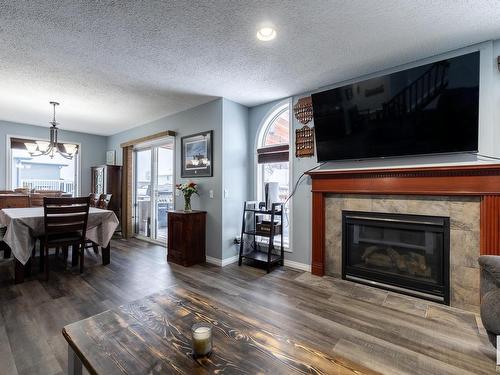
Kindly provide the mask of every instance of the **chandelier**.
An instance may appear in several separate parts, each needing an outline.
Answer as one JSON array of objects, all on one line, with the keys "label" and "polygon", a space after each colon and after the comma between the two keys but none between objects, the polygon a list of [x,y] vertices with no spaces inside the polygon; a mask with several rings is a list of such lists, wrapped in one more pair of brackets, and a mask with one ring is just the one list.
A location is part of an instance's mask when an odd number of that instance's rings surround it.
[{"label": "chandelier", "polygon": [[50,141],[35,141],[34,143],[30,143],[26,142],[25,145],[30,155],[34,157],[38,156],[47,155],[53,158],[56,152],[62,156],[67,159],[72,159],[78,152],[78,146],[74,144],[63,143],[65,144],[58,143],[58,129],[55,114],[56,108],[60,103],[52,101],[50,103],[53,107],[53,119],[49,122],[52,126],[50,128]]}]

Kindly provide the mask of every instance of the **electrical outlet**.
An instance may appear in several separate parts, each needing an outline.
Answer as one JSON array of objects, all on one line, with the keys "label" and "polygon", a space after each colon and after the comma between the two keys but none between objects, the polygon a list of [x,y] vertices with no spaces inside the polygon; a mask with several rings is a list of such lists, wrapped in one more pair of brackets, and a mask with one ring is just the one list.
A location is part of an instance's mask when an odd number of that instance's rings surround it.
[{"label": "electrical outlet", "polygon": [[209,190],[209,198],[213,199],[214,197],[214,192],[211,188],[211,190]]},{"label": "electrical outlet", "polygon": [[226,200],[229,196],[229,191],[228,189],[224,189],[224,197]]}]

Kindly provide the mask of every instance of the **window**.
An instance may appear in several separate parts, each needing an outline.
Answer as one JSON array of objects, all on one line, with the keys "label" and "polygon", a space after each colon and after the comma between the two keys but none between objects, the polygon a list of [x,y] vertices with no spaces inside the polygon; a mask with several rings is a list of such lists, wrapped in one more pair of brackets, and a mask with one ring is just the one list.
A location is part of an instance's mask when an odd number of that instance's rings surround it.
[{"label": "window", "polygon": [[[257,199],[260,201],[265,201],[265,187],[267,183],[278,183],[278,196],[280,201],[285,202],[289,195],[290,177],[289,147],[290,133],[290,112],[289,103],[287,102],[274,110],[264,121],[258,134],[257,149]],[[288,203],[285,208],[285,213],[283,221],[283,237],[285,246],[289,248],[290,224]]]},{"label": "window", "polygon": [[32,157],[26,148],[25,143],[32,143],[36,141],[32,139],[10,138],[10,189],[14,190],[20,188],[32,190],[50,190],[61,191],[69,195],[78,196],[77,176],[78,166],[78,154],[71,160],[63,157],[59,154],[55,153],[53,158],[47,155]]}]

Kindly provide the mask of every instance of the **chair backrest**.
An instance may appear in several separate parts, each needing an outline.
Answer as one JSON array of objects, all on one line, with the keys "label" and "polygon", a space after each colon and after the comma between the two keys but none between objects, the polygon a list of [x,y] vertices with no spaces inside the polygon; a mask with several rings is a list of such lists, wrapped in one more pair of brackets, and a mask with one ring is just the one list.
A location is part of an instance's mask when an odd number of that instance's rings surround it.
[{"label": "chair backrest", "polygon": [[93,207],[98,207],[98,203],[99,201],[100,195],[96,193],[91,193],[89,194],[90,200],[90,206]]},{"label": "chair backrest", "polygon": [[12,190],[0,190],[0,194],[12,194],[15,192]]},{"label": "chair backrest", "polygon": [[49,198],[45,197],[43,201],[44,210],[45,232],[45,236],[46,242],[49,235],[77,232],[81,233],[82,242],[85,239],[90,201],[90,197],[66,198]]},{"label": "chair backrest", "polygon": [[105,209],[107,210],[112,197],[112,194],[101,194],[100,196],[97,204],[96,207],[101,209]]}]

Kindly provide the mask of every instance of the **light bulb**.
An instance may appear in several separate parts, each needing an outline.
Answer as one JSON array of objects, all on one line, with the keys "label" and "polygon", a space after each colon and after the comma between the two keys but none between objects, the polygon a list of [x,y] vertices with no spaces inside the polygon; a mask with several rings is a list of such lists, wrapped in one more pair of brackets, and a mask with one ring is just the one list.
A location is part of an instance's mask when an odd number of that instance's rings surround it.
[{"label": "light bulb", "polygon": [[259,29],[257,33],[257,38],[262,41],[269,41],[273,40],[276,36],[276,30],[270,27],[264,27],[260,29]]}]

